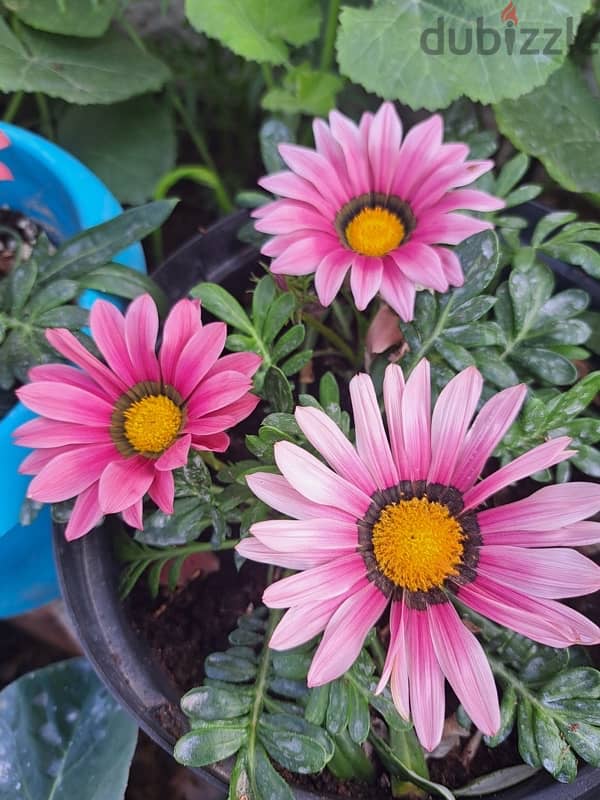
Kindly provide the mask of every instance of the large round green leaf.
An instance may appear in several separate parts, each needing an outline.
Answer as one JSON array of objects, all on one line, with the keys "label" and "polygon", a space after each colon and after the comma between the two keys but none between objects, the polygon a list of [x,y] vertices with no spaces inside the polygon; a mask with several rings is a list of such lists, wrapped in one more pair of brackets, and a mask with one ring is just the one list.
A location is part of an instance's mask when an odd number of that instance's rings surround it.
[{"label": "large round green leaf", "polygon": [[137,738],[137,728],[132,719],[123,712],[99,681],[88,662],[83,659],[75,659],[58,663],[23,676],[0,693],[0,800],[123,800],[129,769]]},{"label": "large round green leaf", "polygon": [[118,7],[119,0],[2,0],[4,5],[18,16],[22,21],[35,28],[48,32],[85,37],[94,37],[102,35],[106,30]]},{"label": "large round green leaf", "polygon": [[[518,0],[518,26],[506,24],[501,18],[502,4],[494,0],[466,3],[459,0],[376,0],[371,9],[343,7],[337,45],[341,72],[384,98],[398,99],[414,108],[442,108],[463,94],[485,103],[516,97],[544,83],[565,58],[571,38],[578,26],[582,13],[590,7],[590,0],[571,0],[567,6],[562,0]],[[552,30],[558,31],[555,41],[551,43]],[[532,40],[528,30],[536,32]]]}]

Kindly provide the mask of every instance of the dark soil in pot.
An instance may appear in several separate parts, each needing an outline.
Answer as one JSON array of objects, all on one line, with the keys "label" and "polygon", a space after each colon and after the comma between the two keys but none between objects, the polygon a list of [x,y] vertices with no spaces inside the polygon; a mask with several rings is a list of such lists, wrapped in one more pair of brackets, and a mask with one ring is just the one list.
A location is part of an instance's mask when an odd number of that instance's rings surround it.
[{"label": "dark soil in pot", "polygon": [[[237,617],[260,598],[263,584],[258,567],[247,564],[238,575],[228,554],[221,556],[221,571],[204,579],[193,581],[173,596],[151,601],[143,581],[125,606],[118,600],[118,567],[113,556],[111,538],[121,523],[110,519],[104,527],[75,542],[66,543],[59,527],[54,534],[58,566],[65,596],[75,618],[75,624],[92,663],[120,702],[136,716],[141,726],[168,751],[187,726],[177,704],[182,692],[201,682],[203,659],[208,653],[223,648]],[[257,259],[253,248],[240,242],[235,235],[244,214],[223,220],[203,237],[198,237],[176,253],[154,275],[173,301],[201,279],[222,283],[231,291],[242,293]],[[504,800],[596,800],[600,793],[600,773],[582,766],[577,782],[568,786],[555,784],[544,774],[493,797]],[[433,779],[456,786],[477,775],[520,761],[512,740],[492,752],[482,746],[468,776],[455,757],[430,762]],[[379,794],[370,787],[365,791],[356,784],[345,785],[319,776],[298,779],[293,775],[298,800],[319,797],[348,797],[372,800],[390,797],[389,789]],[[195,771],[223,789],[228,770],[220,764],[207,770]],[[573,270],[556,270],[562,278],[571,283]]]}]

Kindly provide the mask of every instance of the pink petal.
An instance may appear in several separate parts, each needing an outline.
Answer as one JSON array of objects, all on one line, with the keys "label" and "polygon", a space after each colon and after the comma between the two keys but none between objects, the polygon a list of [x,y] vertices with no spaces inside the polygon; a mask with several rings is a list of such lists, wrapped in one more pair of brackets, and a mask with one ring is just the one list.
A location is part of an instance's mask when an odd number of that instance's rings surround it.
[{"label": "pink petal", "polygon": [[[469,210],[483,212],[487,212],[496,211],[504,208],[506,204],[502,199],[492,196],[486,192],[470,189],[463,189],[450,192],[437,202],[434,207],[435,213],[444,213],[457,210]],[[425,204],[418,210],[422,210],[428,206]]]},{"label": "pink petal", "polygon": [[14,176],[10,169],[4,164],[0,162],[0,180],[13,180]]},{"label": "pink petal", "polygon": [[436,657],[443,672],[466,711],[479,730],[490,736],[498,732],[500,725],[500,711],[497,691],[492,671],[486,656],[478,640],[464,625],[453,606],[449,602],[427,606],[430,633]]},{"label": "pink petal", "polygon": [[492,225],[488,222],[456,213],[448,213],[443,215],[427,217],[418,223],[417,229],[413,233],[413,241],[428,244],[440,243],[454,245],[458,244],[467,238],[482,231],[491,229]]},{"label": "pink petal", "polygon": [[426,479],[428,473],[431,455],[430,430],[430,420],[431,416],[430,371],[429,362],[423,359],[416,365],[406,383],[402,399],[402,418],[401,418],[403,437],[406,452],[409,458],[408,474],[402,478],[414,481]]},{"label": "pink petal", "polygon": [[442,736],[445,712],[444,676],[435,655],[429,629],[427,612],[410,609],[407,615],[408,659],[409,667],[410,708],[416,732],[420,742],[426,750],[431,751],[439,744]]},{"label": "pink petal", "polygon": [[350,521],[323,519],[316,519],[307,520],[271,520],[263,521],[253,524],[249,532],[270,549],[285,552],[309,552],[313,553],[319,550],[338,551],[340,556],[347,552],[356,550],[358,543],[358,531],[356,525]]},{"label": "pink petal", "polygon": [[336,473],[359,488],[366,494],[371,495],[377,488],[372,476],[352,445],[332,419],[319,409],[298,406],[295,411],[295,418],[307,439],[317,451],[321,453]]},{"label": "pink petal", "polygon": [[365,339],[365,349],[368,354],[378,354],[383,353],[392,347],[396,348],[403,343],[404,338],[399,326],[399,316],[385,303],[381,303],[373,319],[369,325]]},{"label": "pink petal", "polygon": [[376,689],[375,694],[380,694],[387,684],[392,674],[397,661],[401,662],[404,668],[402,671],[404,679],[398,687],[400,704],[402,718],[408,719],[409,715],[408,670],[406,659],[406,644],[405,627],[407,611],[403,600],[392,600],[390,611],[390,638],[386,657],[379,682]]},{"label": "pink petal", "polygon": [[408,280],[418,285],[433,289],[440,292],[448,291],[448,281],[445,275],[439,257],[433,248],[425,244],[410,241],[389,253],[391,257]]},{"label": "pink petal", "polygon": [[200,315],[200,304],[198,300],[183,299],[176,303],[168,314],[163,327],[162,340],[159,355],[159,360],[163,382],[172,386],[174,379],[176,366],[181,352],[186,344],[200,329],[202,325]]},{"label": "pink petal", "polygon": [[199,451],[224,452],[229,448],[230,443],[230,439],[228,435],[224,433],[217,433],[217,434],[199,437],[193,437],[191,444],[191,448]]},{"label": "pink petal", "polygon": [[265,545],[253,536],[247,536],[235,547],[238,554],[248,559],[261,563],[270,564],[293,570],[306,570],[326,565],[339,556],[339,551],[320,550],[314,553],[300,552],[286,552],[279,550],[273,550]]},{"label": "pink petal", "polygon": [[440,260],[446,278],[451,286],[461,287],[464,283],[464,276],[461,263],[457,255],[446,248],[440,247],[433,247]]},{"label": "pink petal", "polygon": [[88,488],[83,490],[78,496],[73,507],[65,532],[65,537],[67,541],[73,541],[82,537],[96,526],[101,520],[103,516],[98,503],[98,483],[94,482]]},{"label": "pink petal", "polygon": [[190,434],[186,434],[179,437],[154,463],[156,471],[168,471],[182,467],[187,463],[188,456],[192,438]]},{"label": "pink petal", "polygon": [[372,380],[367,374],[360,374],[351,379],[349,386],[356,431],[356,445],[359,456],[375,479],[378,487],[384,489],[397,484],[399,477],[386,434]]},{"label": "pink petal", "polygon": [[381,285],[383,270],[383,263],[381,258],[360,255],[356,254],[353,258],[350,276],[350,283],[351,289],[357,308],[361,311],[365,309],[379,290]]},{"label": "pink petal", "polygon": [[288,144],[281,144],[278,149],[281,156],[288,166],[296,173],[311,183],[317,189],[326,190],[338,209],[348,200],[339,181],[338,175],[328,160],[321,154],[307,148]]},{"label": "pink petal", "polygon": [[154,468],[152,460],[141,457],[123,458],[112,462],[104,469],[99,482],[99,502],[104,514],[121,512],[143,497],[151,485],[154,475]]},{"label": "pink petal", "polygon": [[261,500],[276,511],[298,519],[308,519],[318,517],[347,520],[352,519],[351,515],[342,509],[324,504],[317,504],[307,499],[293,488],[283,476],[270,473],[257,472],[246,475],[246,482],[253,493]]},{"label": "pink petal", "polygon": [[477,573],[500,583],[507,584],[519,591],[537,597],[552,599],[577,596],[594,592],[600,589],[600,568],[592,561],[576,551],[568,548],[540,549],[526,549],[519,547],[487,545],[480,548]]},{"label": "pink petal", "polygon": [[57,455],[38,472],[29,485],[27,495],[38,502],[58,502],[71,498],[89,487],[92,483],[96,482],[109,462],[118,455],[115,446],[111,444],[90,445],[72,449]]},{"label": "pink petal", "polygon": [[172,471],[162,471],[156,470],[153,477],[153,481],[148,490],[148,493],[150,497],[163,513],[168,514],[172,514],[174,509],[174,479]]},{"label": "pink petal", "polygon": [[[333,135],[328,125],[322,119],[313,119],[313,134],[317,151],[327,159],[334,169],[341,187],[347,199],[350,199],[354,194],[343,151],[340,145]],[[333,213],[328,215],[332,219],[339,209],[339,206],[333,209]]]},{"label": "pink petal", "polygon": [[69,453],[78,448],[74,448],[70,445],[52,447],[35,450],[27,455],[20,464],[18,470],[19,474],[35,475],[39,472],[58,455],[65,453]]},{"label": "pink petal", "polygon": [[450,159],[436,169],[430,170],[425,178],[415,185],[415,190],[411,197],[407,197],[415,214],[423,216],[428,216],[448,191],[457,187],[470,184],[483,174],[493,168],[494,163],[489,160],[464,162]]},{"label": "pink petal", "polygon": [[249,378],[253,376],[259,368],[262,362],[262,358],[258,354],[250,352],[239,352],[225,355],[219,358],[206,374],[206,378],[226,372],[238,372]]},{"label": "pink petal", "polygon": [[475,582],[459,587],[458,598],[472,609],[509,628],[525,636],[548,646],[561,648],[576,644],[592,644],[600,642],[600,629],[585,617],[560,603],[552,600],[536,599],[486,578],[478,576]]},{"label": "pink petal", "polygon": [[134,367],[131,363],[125,341],[125,322],[123,316],[111,302],[97,299],[91,307],[89,319],[92,335],[94,340],[112,371],[128,386],[133,386],[136,382]]},{"label": "pink petal", "polygon": [[368,152],[372,172],[373,188],[378,192],[389,194],[395,175],[395,168],[400,156],[400,149],[402,138],[402,124],[392,103],[385,102],[380,107],[374,117],[368,133]]},{"label": "pink petal", "polygon": [[600,510],[600,486],[584,482],[574,482],[566,484],[558,484],[544,487],[527,498],[497,507],[488,509],[478,513],[478,522],[484,535],[507,530],[535,531],[566,526],[592,515]]},{"label": "pink petal", "polygon": [[328,600],[305,604],[292,608],[286,611],[273,633],[268,646],[275,650],[286,650],[303,644],[323,631],[334,613],[343,602],[347,594]]},{"label": "pink petal", "polygon": [[223,349],[227,335],[227,326],[221,322],[215,322],[204,326],[189,339],[180,352],[174,371],[173,384],[184,399],[189,397],[209,370],[214,365]]},{"label": "pink petal", "polygon": [[337,207],[328,196],[324,196],[307,180],[289,171],[282,171],[262,178],[258,181],[259,185],[274,194],[308,203],[325,215],[333,219],[337,211]]},{"label": "pink petal", "polygon": [[149,294],[145,294],[134,299],[128,308],[125,317],[125,339],[134,375],[137,382],[147,380],[160,381],[160,372],[158,362],[155,352],[159,323],[156,305]]},{"label": "pink petal", "polygon": [[400,317],[403,321],[408,322],[414,318],[414,308],[416,293],[415,284],[405,276],[391,257],[387,256],[383,260],[383,269],[380,290],[381,297]]},{"label": "pink petal", "polygon": [[338,475],[323,464],[319,460],[296,445],[285,441],[276,443],[274,447],[275,461],[280,470],[291,485],[308,499],[326,505],[338,505],[358,519],[362,517],[371,503],[370,497],[357,487]]},{"label": "pink petal", "polygon": [[574,546],[581,546],[600,543],[600,522],[583,521],[574,523],[565,527],[549,531],[499,531],[483,535],[484,545],[511,545],[523,547]]},{"label": "pink petal", "polygon": [[477,405],[482,389],[483,379],[476,367],[468,367],[453,378],[442,390],[433,410],[431,426],[431,462],[428,475],[428,482],[448,485],[456,466],[460,450],[465,438],[466,432]]},{"label": "pink petal", "polygon": [[111,401],[127,391],[127,385],[113,373],[83,346],[69,330],[58,329],[48,329],[45,334],[48,341],[56,350],[79,367],[87,372],[103,391]]},{"label": "pink petal", "polygon": [[143,508],[142,499],[140,498],[131,506],[123,510],[121,514],[124,522],[131,527],[139,530],[143,530]]},{"label": "pink petal", "polygon": [[325,233],[333,233],[335,229],[331,218],[326,217],[308,204],[291,200],[284,200],[271,204],[270,212],[261,216],[254,226],[260,232],[279,235],[293,233],[299,231],[321,231]]},{"label": "pink petal", "polygon": [[308,687],[318,686],[336,679],[350,668],[360,653],[366,637],[372,627],[377,621],[387,606],[388,599],[372,582],[367,582],[364,586],[347,598],[334,613],[328,623],[321,641],[313,658],[307,677]]},{"label": "pink petal", "polygon": [[270,269],[273,274],[300,275],[312,274],[325,256],[339,248],[339,239],[334,234],[330,235],[322,232],[308,234],[300,240],[292,244],[270,264]]},{"label": "pink petal", "polygon": [[548,468],[569,458],[577,452],[565,449],[571,441],[570,437],[557,437],[538,446],[512,461],[487,477],[464,494],[465,510],[478,506],[495,493],[515,482],[531,475],[538,471]]},{"label": "pink petal", "polygon": [[399,163],[393,186],[393,193],[410,201],[409,194],[413,185],[420,177],[414,167],[419,164],[422,171],[435,156],[441,145],[443,130],[443,121],[440,115],[436,114],[424,121],[412,127],[407,134],[401,146],[400,152]]},{"label": "pink petal", "polygon": [[330,126],[331,132],[339,144],[343,152],[352,191],[356,196],[369,192],[372,187],[367,154],[357,127],[351,120],[339,112],[334,110],[329,115]]},{"label": "pink petal", "polygon": [[19,399],[29,408],[37,413],[55,420],[90,425],[98,427],[107,427],[110,423],[113,407],[107,402],[96,395],[72,385],[62,384],[58,392],[56,383],[48,381],[38,381],[19,388],[16,393]]},{"label": "pink petal", "polygon": [[325,306],[329,306],[337,295],[340,290],[352,261],[352,253],[340,245],[339,249],[333,250],[326,254],[317,266],[315,276],[315,289],[321,305]]},{"label": "pink petal", "polygon": [[317,600],[325,600],[339,595],[348,590],[366,576],[365,562],[359,554],[355,553],[341,556],[325,564],[285,578],[270,585],[264,591],[263,600],[266,605],[272,608],[283,608]]},{"label": "pink petal", "polygon": [[80,388],[97,396],[104,400],[109,400],[109,397],[101,387],[80,369],[63,364],[47,364],[35,366],[31,368],[28,373],[29,382],[47,381],[57,383],[65,383]]},{"label": "pink petal", "polygon": [[3,149],[9,146],[10,146],[11,143],[9,138],[4,132],[0,132],[0,149]]},{"label": "pink petal", "polygon": [[222,372],[201,381],[189,399],[187,406],[188,417],[191,421],[225,408],[238,401],[248,392],[252,384],[250,378],[239,372]]},{"label": "pink petal", "polygon": [[207,416],[199,418],[192,423],[188,423],[185,428],[185,432],[192,432],[192,427],[198,431],[203,424],[212,428],[214,433],[234,426],[240,421],[249,416],[256,407],[261,398],[251,394],[246,394],[239,399],[211,413]]},{"label": "pink petal", "polygon": [[527,393],[527,387],[523,384],[505,389],[495,395],[484,404],[469,431],[461,448],[452,479],[450,483],[462,492],[471,487],[481,472],[487,461],[518,414]]},{"label": "pink petal", "polygon": [[110,437],[108,427],[95,427],[55,421],[43,418],[36,418],[15,429],[14,436],[16,443],[24,447],[34,447],[41,448],[58,447],[62,445],[92,444],[110,441]]},{"label": "pink petal", "polygon": [[400,481],[408,474],[408,456],[404,447],[402,428],[402,398],[405,386],[402,370],[398,365],[390,364],[385,370],[383,386],[383,393],[387,424],[390,436],[391,449],[399,475]]}]

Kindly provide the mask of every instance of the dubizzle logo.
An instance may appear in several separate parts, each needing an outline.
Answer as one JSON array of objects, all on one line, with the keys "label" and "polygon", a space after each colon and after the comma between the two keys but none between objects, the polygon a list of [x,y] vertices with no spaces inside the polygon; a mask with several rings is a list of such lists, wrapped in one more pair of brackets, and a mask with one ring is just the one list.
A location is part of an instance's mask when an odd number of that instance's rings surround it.
[{"label": "dubizzle logo", "polygon": [[512,0],[510,1],[501,13],[501,19],[503,23],[513,24],[517,26],[519,21],[518,19],[516,7]]},{"label": "dubizzle logo", "polygon": [[519,18],[514,0],[509,0],[508,4],[498,13],[503,27],[485,24],[489,21],[482,16],[476,17],[473,24],[455,28],[444,16],[437,16],[436,25],[423,30],[420,39],[421,50],[428,55],[442,55],[448,52],[457,56],[469,55],[473,53],[484,56],[493,56],[503,51],[509,56],[559,56],[567,53],[574,40],[574,20],[572,16],[566,17],[564,27],[538,27],[524,23],[519,27]]}]

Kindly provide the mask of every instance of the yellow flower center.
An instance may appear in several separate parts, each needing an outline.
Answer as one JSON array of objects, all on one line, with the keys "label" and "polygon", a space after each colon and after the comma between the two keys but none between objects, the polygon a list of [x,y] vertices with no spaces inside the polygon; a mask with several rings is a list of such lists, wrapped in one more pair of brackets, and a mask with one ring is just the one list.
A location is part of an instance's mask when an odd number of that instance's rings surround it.
[{"label": "yellow flower center", "polygon": [[372,531],[372,542],[374,555],[381,572],[396,585],[414,592],[430,590],[441,587],[447,578],[458,574],[458,567],[462,561],[464,535],[460,524],[450,513],[446,505],[424,498],[413,498],[384,506]]},{"label": "yellow flower center", "polygon": [[123,412],[125,437],[134,450],[140,453],[148,453],[157,454],[163,452],[173,443],[181,428],[182,418],[182,412],[176,403],[170,398],[162,394],[148,395],[133,403]]},{"label": "yellow flower center", "polygon": [[400,245],[405,236],[405,228],[401,219],[393,212],[381,206],[363,208],[353,217],[346,226],[344,233],[347,243],[354,251],[363,255],[377,257],[385,255]]}]

